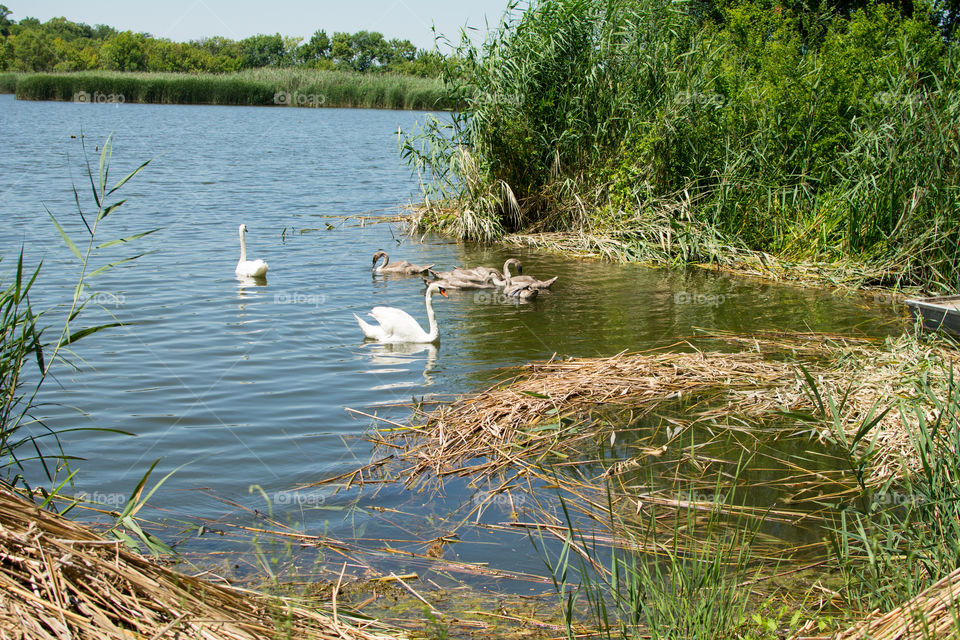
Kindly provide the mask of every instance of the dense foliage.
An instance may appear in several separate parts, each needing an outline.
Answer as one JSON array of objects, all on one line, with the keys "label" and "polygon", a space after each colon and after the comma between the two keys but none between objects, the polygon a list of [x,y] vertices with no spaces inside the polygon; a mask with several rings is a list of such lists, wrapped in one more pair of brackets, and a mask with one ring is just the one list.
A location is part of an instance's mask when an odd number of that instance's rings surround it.
[{"label": "dense foliage", "polygon": [[672,250],[671,260],[711,260],[717,247],[763,252],[787,259],[830,261],[854,259],[869,266],[885,284],[920,284],[934,290],[960,288],[960,51],[952,33],[958,11],[949,5],[902,4],[822,5],[816,12],[786,0],[676,3],[663,0],[540,0],[519,17],[510,20],[479,50],[464,42],[446,76],[450,93],[469,105],[449,126],[437,121],[406,142],[405,153],[435,180],[429,202],[453,198],[456,207],[432,207],[422,223],[470,237],[490,237],[507,230],[615,230],[625,245],[655,242]]},{"label": "dense foliage", "polygon": [[260,34],[236,41],[221,36],[183,43],[153,37],[144,33],[120,32],[106,25],[91,26],[59,17],[43,22],[29,17],[13,22],[8,8],[0,4],[0,71],[36,72],[41,71],[83,71],[88,70],[221,73],[266,67],[290,67],[358,71],[383,71],[421,76],[436,76],[439,72],[441,56],[435,52],[417,49],[409,40],[385,39],[381,33],[362,31],[353,34],[338,32],[328,36],[324,30],[317,30],[307,42],[297,38]]}]

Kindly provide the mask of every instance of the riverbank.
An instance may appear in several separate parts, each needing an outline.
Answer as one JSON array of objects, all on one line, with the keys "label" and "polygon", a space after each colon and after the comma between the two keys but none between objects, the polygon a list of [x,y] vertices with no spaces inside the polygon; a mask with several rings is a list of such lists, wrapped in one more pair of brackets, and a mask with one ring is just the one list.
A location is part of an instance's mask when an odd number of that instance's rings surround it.
[{"label": "riverbank", "polygon": [[452,105],[444,93],[442,80],[397,74],[294,69],[256,69],[228,74],[143,73],[101,72],[0,74],[0,92],[14,93],[19,100],[47,100],[99,103],[200,104],[246,106],[375,108],[381,109],[444,110]]}]

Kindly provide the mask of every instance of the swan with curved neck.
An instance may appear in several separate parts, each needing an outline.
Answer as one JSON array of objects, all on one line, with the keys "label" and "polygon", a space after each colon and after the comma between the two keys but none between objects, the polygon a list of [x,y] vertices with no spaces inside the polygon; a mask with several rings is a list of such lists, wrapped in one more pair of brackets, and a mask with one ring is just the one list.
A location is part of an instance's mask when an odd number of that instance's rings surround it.
[{"label": "swan with curved neck", "polygon": [[505,262],[503,272],[507,283],[513,285],[525,285],[537,289],[549,289],[558,278],[557,276],[545,281],[537,279],[528,275],[522,275],[512,276],[510,272],[510,265],[515,264],[519,274],[522,274],[522,266],[519,260],[511,258]]},{"label": "swan with curved neck", "polygon": [[[394,263],[390,263],[390,259],[387,253],[381,250],[376,252],[373,256],[372,267],[375,273],[393,273],[409,275],[424,274],[428,272],[433,265],[423,266],[416,265],[404,260]],[[379,266],[376,265],[381,258],[384,260],[383,264]]]},{"label": "swan with curved neck", "polygon": [[439,330],[432,303],[432,294],[437,293],[448,298],[445,288],[439,282],[432,282],[428,287],[424,295],[429,331],[424,331],[417,321],[405,311],[397,308],[379,306],[373,308],[369,315],[378,321],[378,326],[370,325],[355,314],[354,315],[365,337],[384,343],[401,343],[405,342],[420,343],[431,343],[437,341],[439,337]]},{"label": "swan with curved neck", "polygon": [[239,260],[235,271],[236,275],[243,277],[251,277],[258,278],[263,277],[267,274],[268,267],[267,263],[262,260],[246,260],[246,250],[245,235],[248,231],[245,224],[239,224],[239,231],[241,251]]}]

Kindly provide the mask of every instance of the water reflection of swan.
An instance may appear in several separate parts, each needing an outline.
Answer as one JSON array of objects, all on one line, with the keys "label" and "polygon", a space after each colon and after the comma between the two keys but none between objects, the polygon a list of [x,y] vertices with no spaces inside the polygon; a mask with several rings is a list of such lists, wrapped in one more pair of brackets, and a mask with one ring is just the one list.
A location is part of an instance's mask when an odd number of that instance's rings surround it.
[{"label": "water reflection of swan", "polygon": [[[370,362],[377,367],[369,371],[374,374],[391,374],[406,371],[406,366],[423,359],[418,354],[426,350],[426,361],[424,366],[423,375],[426,385],[431,385],[433,381],[431,375],[436,363],[438,348],[434,343],[367,343],[362,346],[371,349],[370,356]],[[413,385],[411,380],[384,384],[374,387],[375,390],[394,388],[408,387]]]},{"label": "water reflection of swan", "polygon": [[267,286],[267,281],[265,277],[251,277],[238,275],[237,277],[239,294],[244,297],[246,287],[263,287]]},{"label": "water reflection of swan", "polygon": [[239,224],[239,231],[241,250],[240,258],[235,271],[238,277],[260,278],[264,278],[268,269],[268,265],[262,260],[246,260],[246,250],[245,235],[247,232],[247,228],[245,224]]},{"label": "water reflection of swan", "polygon": [[378,322],[380,326],[374,326],[367,323],[354,314],[357,321],[365,337],[384,343],[432,343],[439,339],[439,330],[432,304],[432,293],[439,292],[443,297],[448,297],[444,288],[438,282],[432,282],[425,292],[425,303],[430,332],[425,332],[416,320],[406,312],[397,308],[377,306],[373,308],[369,314]]}]

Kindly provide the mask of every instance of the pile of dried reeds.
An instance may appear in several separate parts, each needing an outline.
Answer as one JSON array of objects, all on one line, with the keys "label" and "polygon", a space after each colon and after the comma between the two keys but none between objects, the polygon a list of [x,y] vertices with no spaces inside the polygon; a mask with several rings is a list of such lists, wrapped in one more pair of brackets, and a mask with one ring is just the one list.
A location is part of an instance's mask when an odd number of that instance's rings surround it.
[{"label": "pile of dried reeds", "polygon": [[124,548],[120,542],[104,539],[82,525],[45,510],[5,488],[0,488],[0,638],[62,639],[199,638],[218,640],[273,638],[368,640],[385,637],[345,622],[334,607],[332,614],[319,613],[285,600],[212,583],[171,570]]},{"label": "pile of dried reeds", "polygon": [[[919,347],[907,340],[879,345],[868,340],[854,340],[816,334],[770,334],[745,337],[717,336],[725,342],[743,345],[743,351],[690,351],[662,350],[640,353],[622,353],[612,357],[554,360],[521,366],[517,375],[486,390],[426,413],[423,425],[380,433],[387,445],[401,450],[401,457],[410,464],[403,473],[411,484],[426,471],[438,476],[497,472],[516,462],[535,463],[545,456],[582,450],[586,442],[608,437],[615,426],[588,420],[591,408],[612,404],[648,411],[664,401],[691,398],[701,401],[705,396],[722,400],[703,410],[716,416],[726,413],[757,419],[776,418],[786,412],[806,412],[812,416],[822,411],[815,398],[834,398],[837,415],[821,415],[820,439],[836,438],[830,430],[842,428],[849,438],[858,431],[863,422],[905,397],[917,396],[911,381],[920,376],[947,378],[947,369],[937,370],[936,363],[948,363],[952,353],[942,347]],[[878,482],[908,470],[914,462],[909,432],[911,415],[896,410],[888,412],[871,432],[877,452],[871,481]],[[929,415],[935,408],[921,404],[918,409]],[[809,381],[799,366],[802,361],[810,375]]]},{"label": "pile of dried reeds", "polygon": [[[721,387],[741,408],[758,414],[778,407],[777,400],[758,393],[761,388],[790,384],[795,378],[793,370],[787,363],[764,360],[758,353],[658,353],[622,354],[607,358],[556,360],[529,364],[520,368],[518,376],[476,395],[428,413],[425,425],[392,434],[408,437],[406,458],[416,463],[409,473],[412,478],[428,470],[439,476],[455,473],[462,475],[495,470],[520,458],[528,462],[545,455],[577,449],[586,440],[605,435],[583,428],[582,412],[594,406],[615,404],[634,407],[653,406],[659,401],[686,394],[704,393]],[[479,465],[467,466],[468,461],[483,458]]]},{"label": "pile of dried reeds", "polygon": [[955,638],[960,627],[960,569],[957,569],[902,605],[882,615],[868,618],[835,637],[835,640],[867,639],[872,640],[925,640],[933,638]]}]

